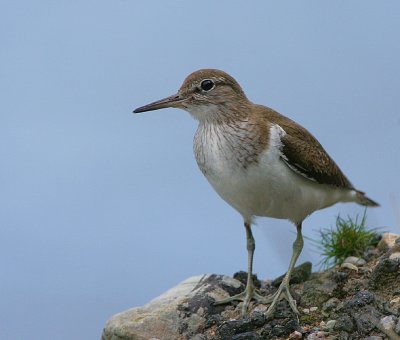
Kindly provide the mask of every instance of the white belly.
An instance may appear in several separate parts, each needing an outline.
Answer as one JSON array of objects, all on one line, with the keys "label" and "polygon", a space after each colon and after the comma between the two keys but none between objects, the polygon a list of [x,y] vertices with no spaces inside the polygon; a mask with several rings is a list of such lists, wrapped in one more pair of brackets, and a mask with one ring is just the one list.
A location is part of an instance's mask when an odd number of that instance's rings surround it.
[{"label": "white belly", "polygon": [[196,158],[206,178],[221,197],[241,214],[246,221],[251,222],[252,216],[265,216],[282,219],[288,219],[294,222],[300,222],[314,211],[324,208],[340,201],[350,201],[352,196],[348,190],[338,189],[314,182],[294,172],[281,160],[279,147],[272,143],[270,148],[261,155],[258,162],[250,164],[246,169],[238,163],[234,156],[229,157],[229,153],[220,142],[215,144],[212,139],[208,139],[208,143],[204,147],[201,160],[196,153]]}]

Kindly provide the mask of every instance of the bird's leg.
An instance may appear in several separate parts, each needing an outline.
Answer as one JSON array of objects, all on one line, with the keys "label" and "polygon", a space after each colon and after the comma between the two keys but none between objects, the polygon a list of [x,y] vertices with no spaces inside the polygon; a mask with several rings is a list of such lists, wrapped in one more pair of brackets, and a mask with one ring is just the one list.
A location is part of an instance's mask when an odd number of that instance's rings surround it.
[{"label": "bird's leg", "polygon": [[247,248],[248,254],[248,272],[246,288],[243,292],[233,296],[216,302],[215,304],[218,305],[228,303],[236,300],[243,301],[241,313],[242,317],[245,316],[246,313],[251,300],[253,299],[259,302],[264,303],[266,302],[264,297],[263,297],[255,291],[252,275],[253,258],[255,247],[255,242],[252,233],[250,224],[245,222],[244,226],[246,230]]},{"label": "bird's leg", "polygon": [[277,292],[267,299],[271,304],[267,310],[266,315],[268,318],[272,316],[279,300],[283,297],[288,301],[290,306],[295,313],[299,314],[296,304],[296,302],[291,295],[289,289],[289,284],[292,271],[299,256],[302,250],[303,246],[302,227],[301,221],[300,223],[296,224],[297,231],[297,235],[296,239],[293,244],[293,251],[288,270],[277,291]]}]

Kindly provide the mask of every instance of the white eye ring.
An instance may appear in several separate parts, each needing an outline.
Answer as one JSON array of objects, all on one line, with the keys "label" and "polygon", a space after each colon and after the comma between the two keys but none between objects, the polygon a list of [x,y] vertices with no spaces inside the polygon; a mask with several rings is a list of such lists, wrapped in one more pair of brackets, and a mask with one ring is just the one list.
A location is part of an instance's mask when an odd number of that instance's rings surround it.
[{"label": "white eye ring", "polygon": [[202,90],[207,92],[212,90],[215,86],[215,84],[212,80],[208,79],[206,79],[201,82],[200,86]]}]

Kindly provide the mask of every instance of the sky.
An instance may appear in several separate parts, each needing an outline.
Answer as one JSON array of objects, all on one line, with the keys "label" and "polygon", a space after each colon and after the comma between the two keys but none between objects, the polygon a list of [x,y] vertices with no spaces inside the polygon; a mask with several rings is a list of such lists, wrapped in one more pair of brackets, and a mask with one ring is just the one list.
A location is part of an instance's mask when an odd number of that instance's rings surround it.
[{"label": "sky", "polygon": [[[0,339],[98,339],[106,320],[116,313],[145,303],[190,276],[206,273],[231,274],[246,269],[245,233],[240,215],[219,198],[199,171],[192,153],[192,141],[197,124],[186,112],[174,108],[134,115],[132,109],[177,92],[186,75],[201,68],[219,68],[234,76],[252,101],[269,106],[297,121],[314,134],[356,187],[380,203],[382,207],[367,210],[367,224],[400,234],[400,106],[399,102],[400,86],[400,1],[255,1],[249,2],[217,1],[45,1],[2,1],[0,5],[0,158],[2,163],[0,170]],[[286,271],[296,230],[289,222],[263,218],[253,228],[256,241],[254,270],[261,279],[272,279]],[[336,216],[356,216],[365,210],[354,204],[339,204],[311,215],[303,224],[304,235],[318,240],[318,230],[334,226]],[[307,239],[299,263],[306,261],[319,262],[321,256]]]}]

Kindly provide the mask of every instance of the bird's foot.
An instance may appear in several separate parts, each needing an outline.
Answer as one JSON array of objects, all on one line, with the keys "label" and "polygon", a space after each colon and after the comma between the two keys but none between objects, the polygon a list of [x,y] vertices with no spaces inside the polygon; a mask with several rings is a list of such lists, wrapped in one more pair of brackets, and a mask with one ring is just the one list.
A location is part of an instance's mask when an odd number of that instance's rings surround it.
[{"label": "bird's foot", "polygon": [[246,289],[242,292],[238,294],[222,300],[218,301],[215,302],[214,305],[220,305],[229,303],[235,301],[242,301],[243,303],[241,311],[241,316],[244,317],[247,313],[251,300],[254,300],[258,302],[263,304],[267,303],[267,302],[266,298],[257,293],[253,287],[246,286]]},{"label": "bird's foot", "polygon": [[289,284],[284,281],[283,281],[276,292],[271,296],[270,296],[265,299],[267,303],[271,303],[266,313],[266,318],[270,318],[273,316],[277,303],[283,298],[287,300],[291,308],[297,315],[300,314],[297,308],[295,299],[292,296],[289,290]]}]

